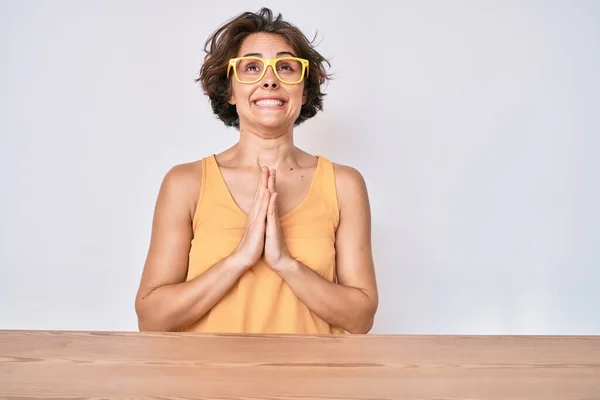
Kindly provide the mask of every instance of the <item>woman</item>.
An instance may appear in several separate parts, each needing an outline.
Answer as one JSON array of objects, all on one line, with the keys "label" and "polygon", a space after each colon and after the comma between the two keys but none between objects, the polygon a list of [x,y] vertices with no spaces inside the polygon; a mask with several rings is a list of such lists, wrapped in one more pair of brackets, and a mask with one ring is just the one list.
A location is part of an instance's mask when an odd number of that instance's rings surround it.
[{"label": "woman", "polygon": [[293,145],[293,128],[321,110],[323,94],[319,88],[328,78],[324,68],[325,61],[299,29],[262,8],[258,13],[244,13],[225,24],[208,39],[205,48],[207,54],[199,79],[216,115],[227,125],[239,130],[239,143],[219,154],[207,156],[196,162],[174,166],[165,176],[157,200],[149,249],[136,300],[136,308],[140,330],[236,333],[296,333],[303,334],[366,333],[371,329],[378,302],[378,296],[371,249],[370,207],[365,183],[360,173],[351,167],[334,164],[325,158],[308,154]]}]

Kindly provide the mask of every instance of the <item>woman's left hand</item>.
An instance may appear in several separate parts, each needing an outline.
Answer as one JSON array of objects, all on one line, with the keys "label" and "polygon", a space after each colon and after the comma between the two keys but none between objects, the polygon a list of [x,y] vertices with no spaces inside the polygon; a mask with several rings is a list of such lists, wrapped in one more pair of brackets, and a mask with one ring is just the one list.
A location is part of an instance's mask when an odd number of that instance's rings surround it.
[{"label": "woman's left hand", "polygon": [[290,267],[293,261],[284,242],[281,227],[279,221],[279,215],[277,202],[278,200],[278,194],[275,189],[275,169],[269,172],[268,189],[271,193],[270,199],[267,212],[266,233],[264,251],[264,258],[267,264],[274,270],[278,272]]}]

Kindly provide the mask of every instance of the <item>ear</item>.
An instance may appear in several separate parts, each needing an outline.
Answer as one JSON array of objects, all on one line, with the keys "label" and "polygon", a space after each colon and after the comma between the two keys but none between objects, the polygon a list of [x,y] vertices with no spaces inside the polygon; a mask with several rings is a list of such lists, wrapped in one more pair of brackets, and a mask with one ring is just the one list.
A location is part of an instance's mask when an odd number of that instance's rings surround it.
[{"label": "ear", "polygon": [[236,101],[232,84],[231,80],[229,80],[228,85],[228,103],[231,105],[235,105],[236,103]]},{"label": "ear", "polygon": [[302,101],[302,105],[305,105],[307,101],[307,95],[306,88],[303,92]]}]

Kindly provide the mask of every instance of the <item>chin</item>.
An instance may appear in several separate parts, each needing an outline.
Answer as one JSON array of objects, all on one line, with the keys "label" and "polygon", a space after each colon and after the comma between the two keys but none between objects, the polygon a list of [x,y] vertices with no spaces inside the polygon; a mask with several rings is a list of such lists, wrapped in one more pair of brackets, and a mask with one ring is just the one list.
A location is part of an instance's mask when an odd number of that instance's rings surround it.
[{"label": "chin", "polygon": [[285,130],[289,129],[290,125],[294,125],[289,122],[290,121],[285,121],[269,119],[262,119],[264,120],[259,120],[255,121],[255,126],[265,129],[270,129]]},{"label": "chin", "polygon": [[[257,132],[266,131],[274,131],[279,137],[283,131],[283,133],[287,133],[294,128],[294,120],[290,119],[290,116],[256,115],[252,115],[251,118],[243,118],[246,122],[244,125],[251,131]],[[273,135],[267,133],[268,137]]]}]

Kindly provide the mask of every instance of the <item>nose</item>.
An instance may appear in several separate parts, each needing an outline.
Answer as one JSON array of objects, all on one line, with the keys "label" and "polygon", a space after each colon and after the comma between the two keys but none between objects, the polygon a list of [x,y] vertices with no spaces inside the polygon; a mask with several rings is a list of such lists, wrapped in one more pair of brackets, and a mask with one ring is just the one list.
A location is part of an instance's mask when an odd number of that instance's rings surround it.
[{"label": "nose", "polygon": [[263,78],[262,87],[266,89],[270,87],[275,88],[279,87],[279,83],[277,78],[272,68],[272,67],[269,66],[265,72],[265,76]]}]

